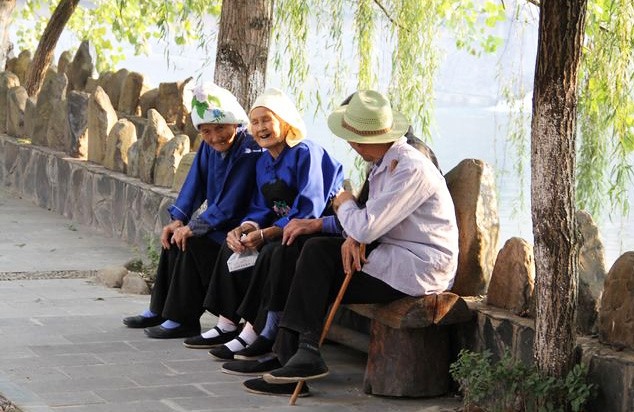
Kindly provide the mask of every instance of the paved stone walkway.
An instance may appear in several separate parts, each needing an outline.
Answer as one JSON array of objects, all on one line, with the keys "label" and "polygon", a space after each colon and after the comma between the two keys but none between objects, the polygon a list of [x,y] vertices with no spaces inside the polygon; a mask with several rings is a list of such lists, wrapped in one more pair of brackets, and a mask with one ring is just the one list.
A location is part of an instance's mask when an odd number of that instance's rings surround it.
[{"label": "paved stone walkway", "polygon": [[[0,393],[17,405],[24,412],[103,412],[222,411],[275,411],[293,408],[287,406],[287,398],[253,395],[243,391],[240,384],[243,378],[220,373],[220,363],[215,361],[203,350],[185,349],[181,340],[158,341],[147,339],[142,331],[125,328],[121,323],[122,316],[138,313],[148,306],[149,297],[129,295],[96,284],[91,278],[53,279],[36,278],[0,280]],[[340,346],[326,345],[324,353],[332,372],[329,376],[310,385],[314,396],[298,400],[298,411],[422,411],[429,412],[454,411],[460,404],[453,398],[439,398],[426,400],[381,398],[364,395],[361,390],[365,360],[364,354]],[[111,248],[103,247],[95,256],[95,266],[81,268],[85,270],[100,268],[103,262],[120,263],[125,254],[113,253],[119,247],[125,251],[125,244]],[[37,253],[27,256],[10,253],[12,271],[27,272],[34,267],[32,259],[44,260]],[[3,238],[25,234],[34,250],[44,250],[36,233],[9,233],[3,229]],[[77,248],[89,235],[105,243],[115,241],[78,227]],[[22,211],[32,206],[18,199],[9,199],[0,191],[2,207],[9,202]],[[56,270],[55,259],[50,258],[47,265],[37,268],[43,273]],[[50,212],[36,208],[27,216],[37,219]],[[209,327],[214,321],[211,316],[204,316],[203,325]],[[65,232],[72,221],[56,226],[58,231]],[[64,246],[74,248],[73,240]],[[0,227],[5,227],[0,216]]]}]

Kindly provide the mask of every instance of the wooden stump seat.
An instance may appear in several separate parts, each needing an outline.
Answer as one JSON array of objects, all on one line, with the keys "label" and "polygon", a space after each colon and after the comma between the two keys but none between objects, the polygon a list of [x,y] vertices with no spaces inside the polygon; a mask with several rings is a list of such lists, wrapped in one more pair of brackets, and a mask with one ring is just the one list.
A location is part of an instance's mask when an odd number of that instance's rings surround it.
[{"label": "wooden stump seat", "polygon": [[348,309],[372,320],[369,349],[364,382],[364,391],[369,394],[390,396],[421,397],[438,396],[447,393],[449,386],[449,375],[450,353],[448,325],[469,321],[472,317],[472,313],[463,299],[454,293],[445,292],[437,295],[427,295],[419,298],[407,297],[386,305],[370,304],[356,304],[346,305]]}]

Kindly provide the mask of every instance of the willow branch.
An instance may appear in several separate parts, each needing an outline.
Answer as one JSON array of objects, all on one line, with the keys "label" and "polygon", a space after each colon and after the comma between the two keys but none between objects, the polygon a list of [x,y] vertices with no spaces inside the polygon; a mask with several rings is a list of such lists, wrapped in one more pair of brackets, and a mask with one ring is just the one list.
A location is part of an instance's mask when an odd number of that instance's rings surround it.
[{"label": "willow branch", "polygon": [[391,23],[396,26],[400,28],[409,32],[409,29],[403,26],[396,21],[389,13],[387,9],[383,6],[379,0],[373,0],[376,5],[382,10],[384,14]]}]

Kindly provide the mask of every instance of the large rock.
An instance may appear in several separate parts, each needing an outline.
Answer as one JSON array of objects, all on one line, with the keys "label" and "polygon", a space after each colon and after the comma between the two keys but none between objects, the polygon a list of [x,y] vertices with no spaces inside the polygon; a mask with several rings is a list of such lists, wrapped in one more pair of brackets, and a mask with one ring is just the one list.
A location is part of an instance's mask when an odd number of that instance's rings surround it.
[{"label": "large rock", "polygon": [[[67,71],[73,59],[73,57],[70,51],[63,51],[58,60],[58,62],[57,69],[58,73],[66,73],[68,78],[68,74]],[[70,78],[69,81],[70,83]]]},{"label": "large rock", "polygon": [[27,138],[32,138],[37,116],[37,96],[29,96],[26,102],[24,114],[24,132]]},{"label": "large rock", "polygon": [[97,274],[97,278],[98,282],[109,288],[118,288],[122,287],[124,279],[128,274],[128,270],[123,266],[112,266],[99,270]]},{"label": "large rock", "polygon": [[75,91],[70,91],[67,96],[67,107],[68,137],[66,141],[66,146],[64,150],[68,155],[78,158],[86,159],[88,150],[88,108],[91,95],[85,92]]},{"label": "large rock", "polygon": [[150,109],[157,109],[157,106],[159,91],[158,87],[154,89],[151,89],[141,94],[139,103],[141,110],[141,116],[146,117]]},{"label": "large rock", "polygon": [[25,84],[28,73],[29,68],[31,64],[32,58],[30,50],[22,50],[19,54],[11,71],[17,75],[20,81],[20,84]]},{"label": "large rock", "polygon": [[24,125],[24,113],[28,96],[28,94],[23,86],[16,86],[9,90],[8,100],[7,123],[7,132],[9,135],[21,138],[25,136]]},{"label": "large rock", "polygon": [[107,86],[110,81],[110,80],[114,74],[114,72],[110,71],[104,71],[106,72],[101,72],[97,80],[97,86],[98,86],[105,90],[107,89]]},{"label": "large rock", "polygon": [[187,114],[187,107],[190,102],[186,101],[187,97],[185,91],[185,87],[192,78],[189,78],[182,82],[160,83],[158,93],[157,108],[159,112],[165,119],[169,123],[175,123],[177,128],[182,129],[185,123],[185,117]]},{"label": "large rock", "polygon": [[10,101],[10,96],[11,90],[19,86],[20,86],[19,80],[16,75],[9,71],[0,72],[0,133],[5,133],[8,129],[8,116]]},{"label": "large rock", "polygon": [[108,96],[102,88],[98,87],[89,100],[88,111],[88,154],[87,159],[99,164],[103,164],[106,150],[106,143],[110,131],[118,119],[115,111],[110,102]]},{"label": "large rock", "polygon": [[128,176],[138,178],[139,176],[139,150],[140,140],[136,140],[130,147],[128,151],[127,158],[128,161],[126,173]]},{"label": "large rock", "polygon": [[95,93],[94,92],[99,85],[98,83],[99,81],[98,79],[91,77],[89,77],[86,81],[86,85],[84,91],[89,94]]},{"label": "large rock", "polygon": [[160,186],[172,188],[177,169],[184,155],[188,153],[190,148],[189,137],[183,134],[176,136],[164,145],[160,151],[157,160],[154,173],[154,184]]},{"label": "large rock", "polygon": [[173,133],[168,126],[165,120],[155,109],[148,110],[148,123],[140,140],[139,153],[139,176],[142,181],[146,183],[153,183],[154,170],[157,157],[162,147],[170,140],[174,137]]},{"label": "large rock", "polygon": [[128,162],[128,152],[132,144],[137,141],[136,128],[128,119],[120,119],[111,129],[107,142],[106,155],[104,161],[104,166],[109,169],[120,172],[126,173]]},{"label": "large rock", "polygon": [[459,253],[457,273],[452,291],[460,296],[472,296],[485,294],[493,268],[497,252],[499,221],[495,185],[495,177],[493,169],[486,163],[480,160],[472,159],[466,159],[461,162],[445,176],[455,206],[459,235]]},{"label": "large rock", "polygon": [[35,122],[33,129],[32,142],[34,144],[48,146],[48,123],[56,108],[66,96],[66,91],[68,83],[68,79],[64,73],[58,75],[50,72],[46,75],[43,85],[38,95]]},{"label": "large rock", "polygon": [[533,250],[532,246],[523,239],[515,237],[508,240],[498,254],[492,274],[487,294],[487,304],[508,310],[519,316],[526,316],[530,314],[531,304],[533,296],[535,275],[535,268]]},{"label": "large rock", "polygon": [[113,107],[118,110],[119,101],[124,83],[130,72],[126,69],[120,69],[111,76],[110,76],[106,82],[104,90],[105,90],[109,97]]},{"label": "large rock", "polygon": [[184,128],[183,130],[185,134],[189,136],[190,139],[191,151],[196,151],[198,148],[201,141],[201,137],[199,131],[194,127],[193,122],[191,118],[191,113],[187,113],[185,120]]},{"label": "large rock", "polygon": [[146,282],[139,273],[133,272],[128,272],[128,274],[124,277],[123,282],[121,289],[121,292],[125,293],[146,295],[150,294],[150,290]]},{"label": "large rock", "polygon": [[179,193],[190,169],[196,155],[196,152],[192,151],[183,156],[179,164],[171,187],[175,191]]},{"label": "large rock", "polygon": [[596,324],[606,273],[604,252],[605,250],[598,229],[590,214],[584,211],[577,211],[575,218],[577,230],[581,237],[578,265],[579,283],[578,304],[576,324],[577,324],[577,331],[582,334],[592,334],[596,332]]},{"label": "large rock", "polygon": [[64,151],[68,144],[69,137],[68,134],[68,121],[67,102],[66,98],[61,98],[53,108],[48,124],[47,137],[47,146],[56,150]]},{"label": "large rock", "polygon": [[118,107],[118,111],[131,115],[136,115],[143,86],[144,78],[142,74],[135,72],[130,72],[124,82],[119,100]]},{"label": "large rock", "polygon": [[5,133],[7,130],[7,124],[8,100],[9,92],[12,88],[20,85],[20,81],[18,77],[13,73],[9,71],[5,71],[0,74],[0,133]]},{"label": "large rock", "polygon": [[91,53],[91,43],[87,40],[81,41],[81,43],[72,61],[68,67],[67,72],[70,90],[76,90],[81,91],[85,90],[87,79],[91,77],[95,68],[93,56],[96,55],[93,48]]},{"label": "large rock", "polygon": [[599,313],[599,337],[601,342],[612,345],[634,349],[634,252],[630,251],[618,258],[610,270],[605,281],[605,286],[601,301],[601,307]]}]

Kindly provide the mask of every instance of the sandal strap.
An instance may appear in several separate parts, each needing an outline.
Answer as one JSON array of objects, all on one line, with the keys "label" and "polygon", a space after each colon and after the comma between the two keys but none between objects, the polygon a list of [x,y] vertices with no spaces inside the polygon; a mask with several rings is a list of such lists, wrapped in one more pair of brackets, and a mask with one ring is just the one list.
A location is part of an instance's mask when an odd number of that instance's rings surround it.
[{"label": "sandal strap", "polygon": [[235,339],[236,340],[240,342],[243,346],[245,349],[248,345],[248,343],[243,339],[239,336],[236,336]]}]

